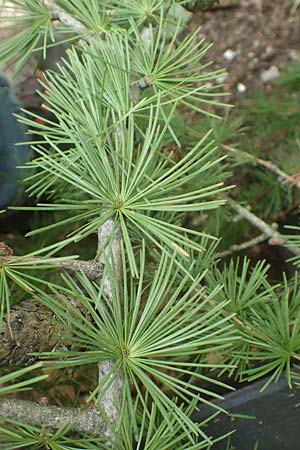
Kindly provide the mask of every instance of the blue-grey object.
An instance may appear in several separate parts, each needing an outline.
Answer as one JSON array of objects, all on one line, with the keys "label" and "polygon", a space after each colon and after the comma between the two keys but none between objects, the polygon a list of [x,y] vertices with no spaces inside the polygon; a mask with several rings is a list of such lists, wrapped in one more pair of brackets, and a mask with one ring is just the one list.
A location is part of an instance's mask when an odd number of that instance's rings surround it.
[{"label": "blue-grey object", "polygon": [[139,81],[138,85],[141,90],[144,90],[151,86],[151,85],[148,80],[144,79],[143,79]]},{"label": "blue-grey object", "polygon": [[16,204],[22,195],[22,187],[20,183],[22,176],[22,171],[16,167],[22,165],[31,159],[31,152],[29,146],[24,145],[16,146],[16,143],[26,141],[25,127],[17,121],[13,114],[20,112],[20,106],[14,95],[10,86],[6,78],[0,70],[0,209],[10,205]]},{"label": "blue-grey object", "polygon": [[[231,448],[238,450],[287,450],[300,450],[300,389],[295,385],[293,390],[289,388],[285,373],[278,381],[270,384],[268,388],[262,391],[268,378],[249,385],[226,395],[223,401],[215,401],[219,406],[228,411],[232,415],[220,414],[208,423],[204,431],[207,435],[216,438],[235,430],[234,434],[230,438],[231,446],[227,447],[225,439],[212,446],[211,450],[224,450]],[[214,408],[205,406],[192,416],[194,421],[200,422],[216,413]]]}]

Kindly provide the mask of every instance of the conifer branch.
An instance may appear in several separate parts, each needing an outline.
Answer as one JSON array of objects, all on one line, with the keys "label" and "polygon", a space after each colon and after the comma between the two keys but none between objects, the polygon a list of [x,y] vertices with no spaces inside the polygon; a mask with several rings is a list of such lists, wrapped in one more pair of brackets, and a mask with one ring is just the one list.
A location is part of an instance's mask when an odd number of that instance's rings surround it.
[{"label": "conifer branch", "polygon": [[[50,266],[56,267],[62,270],[66,270],[73,273],[82,273],[86,275],[90,279],[94,281],[98,281],[101,277],[103,269],[101,265],[97,261],[93,260],[86,260],[88,261],[80,260],[71,260],[61,261],[54,258],[46,258],[47,261],[45,265]],[[31,262],[34,264],[35,260],[41,263],[42,259],[37,257],[27,258],[16,256],[11,256],[7,257],[0,257],[3,262],[27,263]],[[42,267],[43,262],[40,266]]]},{"label": "conifer branch", "polygon": [[96,407],[91,407],[87,409],[73,408],[63,408],[52,405],[41,405],[36,402],[7,397],[0,397],[0,416],[27,424],[46,428],[48,430],[56,430],[67,424],[72,424],[71,430],[80,433],[88,434],[95,437],[103,436],[107,426],[101,414]]},{"label": "conifer branch", "polygon": [[[60,269],[69,271],[75,273],[83,273],[90,279],[94,281],[98,281],[102,274],[103,268],[103,264],[102,264],[95,260],[65,260],[65,261],[54,258],[50,258],[46,257],[45,261],[47,266],[51,266],[56,267]],[[4,243],[0,241],[0,254],[1,262],[5,264],[6,263],[34,263],[36,261],[43,264],[43,258],[37,257],[27,257],[13,256],[13,252],[11,248]]]}]

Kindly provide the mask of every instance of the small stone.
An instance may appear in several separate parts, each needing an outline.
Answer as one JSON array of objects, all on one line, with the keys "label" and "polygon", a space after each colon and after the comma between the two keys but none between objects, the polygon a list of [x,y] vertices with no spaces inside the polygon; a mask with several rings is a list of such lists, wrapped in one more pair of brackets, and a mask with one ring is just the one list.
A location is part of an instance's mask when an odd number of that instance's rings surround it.
[{"label": "small stone", "polygon": [[267,56],[271,56],[273,53],[273,47],[271,46],[267,46],[265,50],[266,57]]},{"label": "small stone", "polygon": [[300,51],[299,51],[295,49],[291,49],[289,52],[289,56],[291,60],[296,61],[300,61]]},{"label": "small stone", "polygon": [[223,53],[223,55],[224,59],[228,61],[232,61],[235,57],[236,56],[236,52],[232,51],[234,50],[228,49]]},{"label": "small stone", "polygon": [[151,28],[149,27],[143,27],[140,34],[141,39],[143,42],[146,48],[149,49],[151,45],[151,37],[152,39],[151,32]]},{"label": "small stone", "polygon": [[240,93],[245,93],[247,89],[245,85],[242,83],[238,83],[237,86],[237,91]]},{"label": "small stone", "polygon": [[260,76],[261,80],[263,83],[267,83],[271,82],[279,77],[280,73],[279,74],[279,69],[275,66],[271,66],[270,68],[262,72]]}]

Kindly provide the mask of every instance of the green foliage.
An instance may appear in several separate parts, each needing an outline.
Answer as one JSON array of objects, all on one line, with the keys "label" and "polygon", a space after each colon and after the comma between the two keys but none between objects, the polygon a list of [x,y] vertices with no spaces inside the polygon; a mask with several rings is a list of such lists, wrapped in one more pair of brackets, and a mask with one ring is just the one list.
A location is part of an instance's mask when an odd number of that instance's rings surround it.
[{"label": "green foliage", "polygon": [[[273,380],[278,380],[285,370],[289,384],[292,385],[291,365],[293,360],[297,362],[300,356],[299,310],[300,306],[300,298],[299,279],[297,275],[289,283],[285,277],[282,286],[273,287],[268,283],[267,276],[268,266],[263,262],[259,262],[254,266],[249,275],[249,260],[245,259],[241,265],[239,260],[235,263],[231,261],[229,267],[224,266],[222,270],[216,268],[213,275],[208,273],[207,278],[210,287],[216,282],[223,284],[223,289],[219,291],[215,297],[216,302],[222,302],[226,299],[230,300],[224,309],[225,315],[236,313],[231,321],[239,338],[229,350],[227,363],[231,365],[230,374],[245,380],[251,381],[269,374],[271,375],[266,382],[265,389]],[[224,357],[226,352],[222,352]]]},{"label": "green foliage", "polygon": [[[66,287],[50,285],[50,294],[40,292],[37,298],[53,312],[66,330],[70,327],[72,335],[65,342],[71,342],[73,350],[52,352],[44,355],[46,359],[57,360],[50,363],[50,368],[72,367],[76,365],[90,364],[107,360],[114,360],[115,364],[111,374],[99,384],[89,399],[93,399],[96,395],[101,398],[107,388],[108,379],[116,377],[120,369],[124,377],[124,392],[125,404],[131,404],[130,384],[137,390],[137,401],[146,409],[145,393],[141,391],[141,385],[146,389],[147,397],[151,398],[171,429],[174,417],[187,434],[199,432],[198,427],[187,416],[177,404],[177,398],[188,403],[193,399],[212,405],[205,397],[220,398],[213,390],[190,384],[192,378],[223,386],[220,382],[201,373],[204,368],[215,368],[214,364],[197,363],[192,364],[187,356],[206,354],[209,346],[210,351],[221,351],[232,344],[234,338],[231,325],[226,325],[231,316],[222,317],[222,310],[227,301],[211,306],[212,301],[218,290],[218,286],[204,297],[204,289],[200,287],[201,274],[192,282],[189,274],[180,277],[173,258],[163,255],[150,283],[146,292],[144,278],[145,256],[143,253],[140,257],[139,280],[137,286],[131,277],[124,281],[122,302],[119,291],[119,285],[114,268],[109,274],[113,295],[112,300],[105,296],[105,276],[99,286],[92,283],[85,277],[79,275],[78,282],[65,278]],[[173,401],[158,385],[163,386],[175,395]],[[126,259],[123,251],[122,271],[126,271]],[[85,352],[79,352],[84,342]],[[71,306],[69,298],[73,299]]]},{"label": "green foliage", "polygon": [[282,373],[286,371],[287,378],[290,385],[292,385],[292,378],[290,369],[292,360],[298,361],[300,348],[299,315],[300,300],[299,283],[298,277],[296,276],[293,284],[289,285],[285,279],[283,289],[279,294],[272,294],[271,302],[264,305],[252,315],[252,329],[246,330],[245,335],[247,340],[255,349],[249,359],[257,359],[264,362],[260,366],[246,370],[245,374],[250,381],[268,374],[272,374],[265,386],[274,380],[278,380]]},{"label": "green foliage", "polygon": [[[228,155],[227,166],[232,171],[228,175],[228,182],[237,185],[231,195],[240,203],[250,207],[252,212],[269,223],[283,222],[295,209],[299,201],[299,190],[296,184],[298,180],[299,154],[299,110],[298,106],[300,97],[299,63],[295,62],[282,70],[281,74],[271,94],[259,91],[249,98],[237,109],[230,112],[220,125],[217,121],[214,127],[214,136],[219,147],[220,154]],[[222,237],[221,245],[225,249],[233,245],[247,240],[247,236],[253,236],[253,227],[239,217],[235,217],[229,209],[221,208],[209,215],[206,225],[209,231]],[[205,123],[195,125],[195,130],[191,131],[195,135],[207,126]],[[281,175],[282,171],[287,175],[284,179]]]},{"label": "green foliage", "polygon": [[132,17],[139,27],[145,23],[158,22],[160,17],[162,8],[166,8],[170,7],[173,2],[169,0],[165,1],[161,0],[160,1],[154,0],[130,0],[125,3],[118,0],[115,0],[111,2],[115,9],[112,19],[115,23],[128,25],[130,18]]},{"label": "green foliage", "polygon": [[42,47],[45,56],[48,35],[53,42],[54,40],[54,33],[50,15],[48,9],[39,0],[24,0],[26,1],[12,0],[9,5],[6,4],[3,10],[1,20],[6,22],[5,30],[14,30],[13,36],[1,42],[0,47],[1,63],[17,63],[16,72],[18,72],[25,66],[32,54],[40,45],[40,32],[43,36],[43,43]]},{"label": "green foliage", "polygon": [[284,68],[278,81],[279,86],[286,89],[290,92],[295,94],[300,88],[300,75],[299,71],[300,69],[300,65],[299,61],[295,61],[290,65],[285,68]]},{"label": "green foliage", "polygon": [[[289,383],[294,382],[292,368],[300,359],[300,291],[298,277],[277,286],[270,285],[267,263],[242,259],[221,262],[217,252],[219,241],[211,234],[236,239],[244,235],[243,225],[231,223],[232,216],[224,206],[231,176],[238,186],[232,195],[236,201],[251,203],[262,218],[273,219],[295,199],[291,186],[279,184],[274,174],[252,166],[257,157],[268,157],[288,172],[293,165],[280,150],[280,146],[290,146],[298,137],[296,127],[299,122],[299,76],[294,68],[286,71],[280,80],[276,96],[259,95],[239,117],[228,115],[220,122],[210,108],[220,105],[217,79],[223,71],[210,70],[207,58],[208,45],[199,38],[199,29],[181,35],[184,25],[177,7],[188,2],[150,0],[134,1],[59,0],[55,6],[38,0],[16,1],[11,2],[22,15],[9,20],[18,25],[16,34],[0,44],[0,63],[18,62],[17,70],[21,69],[34,51],[41,52],[46,57],[49,46],[56,45],[58,34],[68,32],[73,45],[55,70],[46,73],[39,93],[49,114],[38,124],[39,116],[31,112],[20,119],[36,137],[31,143],[37,157],[28,165],[31,170],[26,180],[28,194],[37,199],[37,206],[17,208],[43,212],[43,220],[27,235],[35,237],[43,232],[46,237],[43,245],[16,258],[0,257],[0,281],[1,319],[6,312],[8,321],[12,297],[21,299],[24,292],[49,309],[64,331],[64,347],[37,355],[45,362],[4,375],[0,380],[0,393],[16,392],[44,379],[47,375],[30,373],[36,369],[65,373],[75,367],[93,371],[100,362],[112,361],[111,370],[102,380],[90,382],[87,402],[99,405],[109,387],[122,374],[122,407],[113,434],[114,444],[71,432],[70,424],[54,432],[4,419],[1,425],[0,448],[13,449],[24,447],[58,450],[109,448],[129,450],[210,449],[217,440],[206,435],[205,423],[194,423],[192,412],[204,404],[220,409],[212,400],[222,398],[229,377],[249,381],[268,375],[266,386],[285,371]],[[52,269],[59,263],[69,260],[70,248],[80,249],[90,236],[94,245],[96,232],[111,218],[114,222],[101,281],[93,282],[83,273],[51,278]],[[112,261],[113,238],[118,229],[121,234],[121,272]],[[197,124],[186,124],[187,110],[197,114]],[[226,165],[223,158],[228,143],[232,162]],[[62,12],[66,14],[61,25],[56,22]],[[299,246],[299,238],[292,237],[289,242]],[[201,2],[205,8],[216,2]],[[73,405],[82,405],[77,397]]]},{"label": "green foliage", "polygon": [[[247,204],[253,204],[253,210],[259,212],[261,217],[266,218],[275,218],[283,211],[291,206],[293,201],[293,193],[291,187],[287,183],[285,184],[278,182],[278,176],[260,168],[256,168],[252,178],[248,174],[248,180],[246,175],[245,180],[241,182],[240,187],[243,200],[247,202]],[[257,206],[255,204],[255,200],[260,200]]]},{"label": "green foliage", "polygon": [[270,297],[271,293],[270,286],[267,285],[266,277],[269,266],[263,261],[259,262],[250,269],[250,260],[246,258],[241,262],[239,258],[235,261],[231,260],[228,266],[226,263],[222,268],[215,267],[213,271],[209,272],[206,277],[210,287],[218,283],[224,287],[216,294],[215,299],[219,302],[230,300],[227,307],[231,312],[237,314],[237,318],[244,319],[244,312],[259,303],[264,304]]},{"label": "green foliage", "polygon": [[[170,216],[163,220],[155,212],[177,212],[209,210],[223,204],[223,200],[214,198],[225,189],[220,184],[198,183],[197,189],[192,190],[189,185],[191,180],[201,177],[219,163],[221,159],[213,156],[214,147],[207,134],[177,163],[163,153],[164,138],[168,135],[175,105],[180,98],[175,98],[176,103],[167,117],[162,109],[164,93],[170,96],[169,84],[158,85],[161,91],[154,94],[155,104],[150,106],[149,99],[143,98],[133,105],[130,96],[129,66],[119,67],[118,60],[128,64],[130,54],[127,40],[113,36],[110,45],[93,45],[97,55],[93,55],[88,51],[81,59],[74,49],[70,52],[67,68],[62,67],[57,74],[49,74],[46,86],[48,94],[43,96],[49,105],[49,110],[57,119],[56,125],[50,122],[42,129],[45,145],[33,146],[39,157],[30,165],[36,170],[28,179],[31,184],[28,192],[39,196],[58,191],[55,204],[38,204],[38,210],[71,212],[56,224],[49,225],[30,234],[47,231],[56,226],[63,226],[79,222],[80,226],[69,235],[77,242],[97,230],[107,220],[116,214],[116,227],[120,222],[132,272],[137,276],[137,270],[131,242],[131,229],[138,230],[162,249],[162,242],[173,252],[174,248],[180,252],[183,245],[200,250],[199,246],[181,234],[179,230],[191,232],[172,222]],[[150,116],[142,129],[135,115],[146,108]],[[165,125],[159,125],[159,116],[162,112]],[[116,59],[109,58],[113,48]],[[78,102],[78,93],[83,91],[82,98]],[[70,104],[74,105],[71,116],[69,110]],[[61,145],[71,146],[66,152]],[[25,124],[32,123],[26,119]],[[182,96],[181,90],[177,95]]]},{"label": "green foliage", "polygon": [[145,84],[146,87],[152,87],[156,95],[159,93],[165,95],[173,101],[180,101],[185,105],[199,112],[205,113],[201,105],[203,103],[214,104],[215,90],[221,86],[216,85],[211,87],[208,82],[216,79],[225,72],[223,70],[211,71],[206,70],[210,63],[201,64],[201,60],[208,50],[210,46],[205,44],[204,39],[198,41],[197,36],[199,33],[199,29],[178,42],[180,27],[180,22],[170,40],[161,23],[158,30],[154,30],[151,26],[149,29],[149,42],[142,38],[141,35],[135,27],[136,44],[134,46],[134,50],[131,55],[133,62],[133,69]]},{"label": "green foliage", "polygon": [[46,430],[16,422],[16,421],[5,419],[5,424],[0,425],[0,430],[1,434],[0,441],[0,448],[7,450],[19,449],[24,447],[33,450],[45,449],[50,450],[77,450],[106,448],[104,447],[93,446],[93,439],[88,439],[82,438],[80,439],[70,447],[70,440],[67,435],[70,430],[70,425],[64,426],[54,433],[49,432]]},{"label": "green foliage", "polygon": [[[300,228],[299,226],[286,226],[287,233],[286,236],[286,241],[285,246],[288,248],[292,247],[295,248],[299,248],[300,246],[300,238],[299,234]],[[298,267],[299,267],[300,263],[300,255],[298,254],[299,255],[295,255],[288,260],[290,261]],[[288,234],[288,233],[290,229],[291,234]]]},{"label": "green foliage", "polygon": [[240,259],[230,261],[229,266],[225,265],[221,268],[216,267],[211,271],[207,273],[206,277],[209,289],[217,283],[224,287],[219,291],[215,297],[216,304],[226,301],[228,302],[225,307],[223,313],[225,317],[234,314],[231,322],[235,329],[238,339],[229,350],[227,354],[224,351],[222,357],[228,364],[229,375],[239,378],[247,366],[248,362],[248,357],[251,352],[251,346],[245,339],[243,334],[245,329],[252,323],[250,318],[253,311],[259,311],[259,308],[269,302],[272,294],[272,289],[267,280],[267,272],[269,268],[263,261],[257,263],[251,270],[250,267],[250,259],[244,258],[241,262]]},{"label": "green foliage", "polygon": [[[142,146],[136,151],[134,139],[134,123],[130,115],[126,129],[124,121],[118,127],[118,134],[112,141],[109,135],[104,143],[92,141],[89,145],[83,137],[70,152],[64,152],[54,143],[49,141],[54,158],[49,158],[49,150],[39,147],[35,150],[42,156],[32,163],[41,169],[38,180],[40,192],[44,192],[53,182],[53,178],[45,177],[45,172],[52,175],[77,188],[76,199],[64,199],[55,204],[38,205],[39,210],[70,211],[71,215],[57,224],[49,225],[30,234],[48,230],[58,225],[62,226],[77,220],[83,221],[83,225],[71,234],[74,240],[78,241],[93,233],[110,218],[116,215],[116,225],[120,223],[132,271],[137,276],[137,271],[130,238],[130,227],[134,226],[161,248],[161,241],[172,250],[181,248],[184,244],[191,248],[202,250],[194,242],[178,233],[183,228],[169,222],[166,226],[166,222],[148,213],[159,211],[172,211],[183,212],[188,210],[203,211],[219,206],[223,200],[205,200],[222,191],[220,184],[204,186],[194,191],[185,190],[185,185],[193,178],[202,174],[219,162],[219,159],[210,159],[214,149],[212,143],[207,141],[207,135],[177,163],[172,163],[168,168],[168,161],[160,151],[162,138],[166,128],[158,133],[157,119],[151,115]],[[110,158],[114,159],[114,167],[110,167]],[[71,240],[67,237],[66,244]],[[76,157],[76,166],[73,162]]]},{"label": "green foliage", "polygon": [[48,375],[40,375],[34,376],[29,379],[22,379],[23,375],[28,375],[29,373],[41,368],[44,365],[41,363],[37,363],[27,367],[23,368],[13,372],[11,372],[5,375],[0,376],[0,395],[5,395],[31,389],[31,385],[39,382],[46,379]]}]

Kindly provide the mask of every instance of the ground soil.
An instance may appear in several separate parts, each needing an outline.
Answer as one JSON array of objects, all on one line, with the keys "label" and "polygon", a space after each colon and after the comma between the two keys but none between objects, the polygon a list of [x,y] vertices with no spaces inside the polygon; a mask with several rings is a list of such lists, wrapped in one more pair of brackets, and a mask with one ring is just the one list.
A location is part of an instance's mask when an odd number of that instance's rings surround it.
[{"label": "ground soil", "polygon": [[[255,88],[261,87],[267,90],[272,90],[272,82],[263,83],[261,76],[263,72],[274,66],[280,70],[292,61],[296,59],[300,60],[300,10],[295,14],[291,15],[291,0],[220,0],[218,5],[214,9],[207,11],[197,11],[190,25],[193,30],[201,25],[203,36],[213,44],[207,56],[215,61],[214,66],[218,68],[225,68],[228,74],[225,81],[226,92],[230,92],[230,102],[234,104],[239,103],[240,99],[251,94]],[[238,93],[238,87],[241,82],[246,88],[245,93]],[[233,52],[233,60],[227,60],[225,51]]]}]

